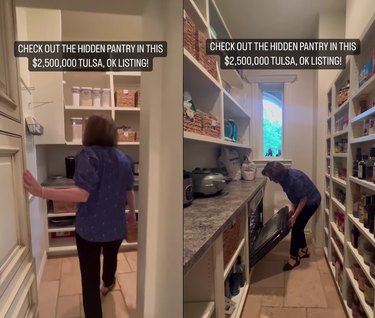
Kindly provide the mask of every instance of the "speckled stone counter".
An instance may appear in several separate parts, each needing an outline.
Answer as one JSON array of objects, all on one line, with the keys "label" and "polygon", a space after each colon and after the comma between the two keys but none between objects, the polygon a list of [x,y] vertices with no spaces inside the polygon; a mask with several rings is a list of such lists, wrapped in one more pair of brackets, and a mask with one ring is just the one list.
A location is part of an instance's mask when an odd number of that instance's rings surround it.
[{"label": "speckled stone counter", "polygon": [[206,198],[195,199],[191,206],[184,208],[184,273],[188,272],[204,253],[237,215],[253,197],[256,193],[266,182],[266,178],[257,178],[252,181],[233,181],[228,184],[224,192],[217,196]]}]

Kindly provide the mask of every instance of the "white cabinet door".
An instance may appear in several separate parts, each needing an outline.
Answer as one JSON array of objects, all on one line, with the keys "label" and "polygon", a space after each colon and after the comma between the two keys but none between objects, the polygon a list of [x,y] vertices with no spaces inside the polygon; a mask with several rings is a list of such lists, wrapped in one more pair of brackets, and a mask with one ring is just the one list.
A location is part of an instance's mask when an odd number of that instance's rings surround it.
[{"label": "white cabinet door", "polygon": [[30,234],[29,220],[25,193],[22,182],[22,175],[24,163],[24,148],[23,144],[24,134],[24,126],[19,101],[18,73],[16,60],[13,55],[14,27],[14,4],[12,0],[5,0],[0,3],[0,138],[0,264],[0,317],[36,317],[37,297],[35,266],[31,255]]}]

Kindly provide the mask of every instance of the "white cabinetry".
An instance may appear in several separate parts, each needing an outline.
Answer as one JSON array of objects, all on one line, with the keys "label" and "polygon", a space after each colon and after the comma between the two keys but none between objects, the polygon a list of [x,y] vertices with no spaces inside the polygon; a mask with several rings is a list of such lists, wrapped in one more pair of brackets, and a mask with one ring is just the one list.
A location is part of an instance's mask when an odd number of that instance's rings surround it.
[{"label": "white cabinetry", "polygon": [[[341,72],[328,93],[328,108],[326,145],[327,149],[326,158],[324,212],[325,253],[339,290],[349,316],[355,315],[354,311],[360,310],[369,318],[374,317],[374,296],[369,291],[375,289],[375,280],[370,274],[370,268],[367,255],[373,255],[375,251],[374,227],[373,220],[375,213],[375,187],[372,177],[373,162],[369,159],[363,175],[355,171],[358,169],[357,152],[360,149],[362,155],[370,155],[370,149],[374,147],[375,135],[367,126],[369,120],[375,118],[375,107],[373,103],[375,96],[375,74],[370,75],[366,82],[361,84],[360,79],[364,66],[370,59],[374,59],[375,40],[375,21],[374,19],[361,38],[361,55],[350,57],[345,70]],[[339,89],[343,87],[350,79],[350,90],[348,94],[348,100],[338,107]],[[345,221],[343,227],[336,216],[341,214]],[[364,249],[359,247],[357,239],[358,234],[363,245]],[[348,140],[348,145],[343,144],[343,140]]]},{"label": "white cabinetry", "polygon": [[[213,72],[209,72],[206,64],[202,63],[202,59],[185,45],[184,52],[184,91],[188,91],[191,95],[196,108],[204,112],[214,115],[220,124],[220,133],[218,137],[213,137],[204,133],[198,133],[186,131],[184,133],[185,140],[200,142],[210,143],[218,145],[231,146],[243,149],[251,149],[250,123],[251,119],[249,108],[242,104],[246,99],[249,92],[242,78],[237,70],[220,70],[216,62],[216,68],[217,78],[214,77]],[[185,18],[190,18],[193,22],[196,32],[199,31],[207,38],[214,38],[214,32],[221,38],[230,38],[229,32],[214,1],[212,0],[197,1],[191,0],[184,0]],[[236,142],[231,141],[225,134],[225,124],[226,120],[232,120],[236,123],[238,138]],[[195,44],[190,44],[191,47],[197,47],[198,38],[195,38]],[[185,25],[185,33],[193,31]],[[200,51],[199,56],[203,55]]]}]

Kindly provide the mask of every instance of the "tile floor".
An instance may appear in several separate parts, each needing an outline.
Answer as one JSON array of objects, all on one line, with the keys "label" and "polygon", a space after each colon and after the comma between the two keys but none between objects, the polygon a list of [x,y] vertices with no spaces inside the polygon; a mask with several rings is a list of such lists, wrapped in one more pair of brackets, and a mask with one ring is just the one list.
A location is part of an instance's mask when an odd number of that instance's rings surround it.
[{"label": "tile floor", "polygon": [[[48,259],[44,271],[41,283],[39,289],[39,318],[79,318],[84,317],[82,302],[80,274],[78,258],[77,256]],[[135,318],[136,298],[136,283],[137,251],[129,251],[127,252],[120,252],[118,256],[117,281],[114,290],[103,298],[102,307],[104,318],[112,318],[116,317],[131,318]]]},{"label": "tile floor", "polygon": [[336,290],[335,284],[331,275],[323,252],[314,251],[310,248],[310,258],[301,260],[301,264],[290,272],[283,272],[282,268],[284,264],[288,259],[290,238],[288,237],[281,242],[262,260],[257,264],[251,277],[251,282],[247,299],[242,314],[241,318],[251,318],[255,317],[266,318],[323,318],[327,317],[334,318],[342,318],[347,317],[345,313]]},{"label": "tile floor", "polygon": [[[324,255],[310,249],[311,255],[309,259],[303,259],[298,267],[289,272],[283,272],[282,267],[288,258],[289,244],[289,237],[287,237],[256,266],[251,277],[251,287],[242,314],[242,318],[292,318],[341,318],[346,317]],[[84,317],[82,303],[80,276],[78,261],[78,257],[66,257],[47,260],[39,292],[39,318],[77,318]],[[112,318],[116,317],[129,318],[135,318],[136,296],[136,279],[137,251],[121,252],[118,258],[118,270],[116,288],[104,298],[102,303],[104,318]]]}]

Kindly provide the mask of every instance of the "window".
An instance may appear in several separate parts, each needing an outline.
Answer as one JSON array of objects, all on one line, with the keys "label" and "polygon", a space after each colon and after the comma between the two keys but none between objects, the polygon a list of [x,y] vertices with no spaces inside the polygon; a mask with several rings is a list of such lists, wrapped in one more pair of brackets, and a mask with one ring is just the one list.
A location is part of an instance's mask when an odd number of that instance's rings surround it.
[{"label": "window", "polygon": [[262,116],[263,124],[263,153],[265,157],[281,157],[283,148],[283,102],[284,84],[262,84],[262,98],[263,118]]}]

